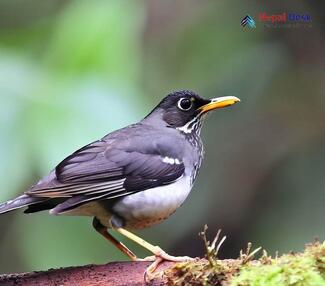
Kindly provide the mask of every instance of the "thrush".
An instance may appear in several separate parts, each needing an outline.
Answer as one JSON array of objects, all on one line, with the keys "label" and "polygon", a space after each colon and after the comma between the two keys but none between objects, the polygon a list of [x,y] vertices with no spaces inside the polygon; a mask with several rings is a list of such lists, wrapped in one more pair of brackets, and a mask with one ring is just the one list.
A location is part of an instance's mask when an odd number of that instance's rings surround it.
[{"label": "thrush", "polygon": [[93,217],[93,225],[96,230],[125,254],[133,260],[138,260],[137,256],[123,244],[111,235],[109,229],[113,230],[142,246],[155,255],[149,258],[155,261],[149,268],[152,272],[162,260],[181,261],[188,258],[171,256],[157,246],[152,245],[134,234],[129,230],[149,227],[166,219],[180,207],[190,192],[199,170],[203,157],[203,146],[200,135],[203,120],[209,111],[228,106],[240,101],[236,96],[226,96],[207,100],[192,91],[180,90],[169,94],[141,121],[111,133],[98,140],[83,147],[66,158],[60,163],[46,176],[20,196],[12,200],[0,204],[0,214],[20,208],[27,207],[24,212],[29,213],[47,210],[53,215],[70,215],[89,216]]}]

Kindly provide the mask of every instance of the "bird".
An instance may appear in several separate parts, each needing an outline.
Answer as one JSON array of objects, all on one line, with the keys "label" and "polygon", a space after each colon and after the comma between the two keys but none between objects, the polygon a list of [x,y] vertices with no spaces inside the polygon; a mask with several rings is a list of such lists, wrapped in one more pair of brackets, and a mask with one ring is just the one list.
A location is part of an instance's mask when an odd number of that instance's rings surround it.
[{"label": "bird", "polygon": [[189,90],[178,90],[167,95],[148,115],[138,122],[115,131],[79,149],[64,159],[48,174],[18,197],[0,204],[0,215],[21,208],[25,208],[24,213],[33,213],[46,210],[52,215],[65,215],[88,216],[93,217],[93,228],[114,245],[133,261],[141,260],[128,247],[113,236],[114,231],[128,238],[154,254],[143,260],[149,260],[154,262],[148,267],[148,273],[152,273],[163,260],[182,261],[190,258],[186,256],[174,256],[170,255],[159,247],[151,244],[133,233],[134,230],[150,227],[159,223],[166,219],[171,215],[182,205],[192,189],[203,159],[203,145],[200,135],[203,120],[210,111],[235,104],[241,100],[234,96],[224,96],[211,99],[204,99],[194,92]]}]

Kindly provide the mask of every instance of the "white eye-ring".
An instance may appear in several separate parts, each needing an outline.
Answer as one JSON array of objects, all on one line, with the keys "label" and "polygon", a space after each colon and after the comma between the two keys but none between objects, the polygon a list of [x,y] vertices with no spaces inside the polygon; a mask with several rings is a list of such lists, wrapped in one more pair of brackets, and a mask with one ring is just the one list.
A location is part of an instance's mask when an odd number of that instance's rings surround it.
[{"label": "white eye-ring", "polygon": [[179,109],[187,111],[187,110],[191,109],[193,103],[191,99],[189,98],[181,98],[178,102],[177,106],[178,106]]}]

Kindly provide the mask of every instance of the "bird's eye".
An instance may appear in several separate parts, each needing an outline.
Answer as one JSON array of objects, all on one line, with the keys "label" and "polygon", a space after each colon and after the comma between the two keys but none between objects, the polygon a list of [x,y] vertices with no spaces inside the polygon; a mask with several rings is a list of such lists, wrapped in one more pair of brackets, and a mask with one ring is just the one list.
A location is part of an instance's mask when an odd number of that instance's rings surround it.
[{"label": "bird's eye", "polygon": [[192,106],[192,101],[188,98],[181,98],[178,102],[178,108],[180,108],[182,110],[189,110]]}]

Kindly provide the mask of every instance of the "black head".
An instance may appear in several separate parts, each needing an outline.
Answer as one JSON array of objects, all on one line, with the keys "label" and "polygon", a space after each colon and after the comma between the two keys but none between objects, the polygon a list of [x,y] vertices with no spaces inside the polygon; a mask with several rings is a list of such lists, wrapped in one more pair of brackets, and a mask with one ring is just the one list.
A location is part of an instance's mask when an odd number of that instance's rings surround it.
[{"label": "black head", "polygon": [[167,124],[168,126],[175,127],[181,127],[194,118],[198,116],[200,112],[199,108],[211,102],[210,100],[202,99],[199,95],[192,91],[184,90],[180,90],[182,91],[177,91],[169,94],[159,103],[157,107],[163,110],[163,119]]},{"label": "black head", "polygon": [[185,133],[190,133],[194,130],[200,130],[202,119],[204,114],[211,110],[231,105],[239,101],[239,99],[232,96],[228,96],[211,99],[204,99],[194,92],[187,90],[179,90],[181,91],[176,91],[166,96],[146,118],[151,118],[154,120],[156,114],[161,114],[160,117],[165,122],[168,127],[176,128]]}]

